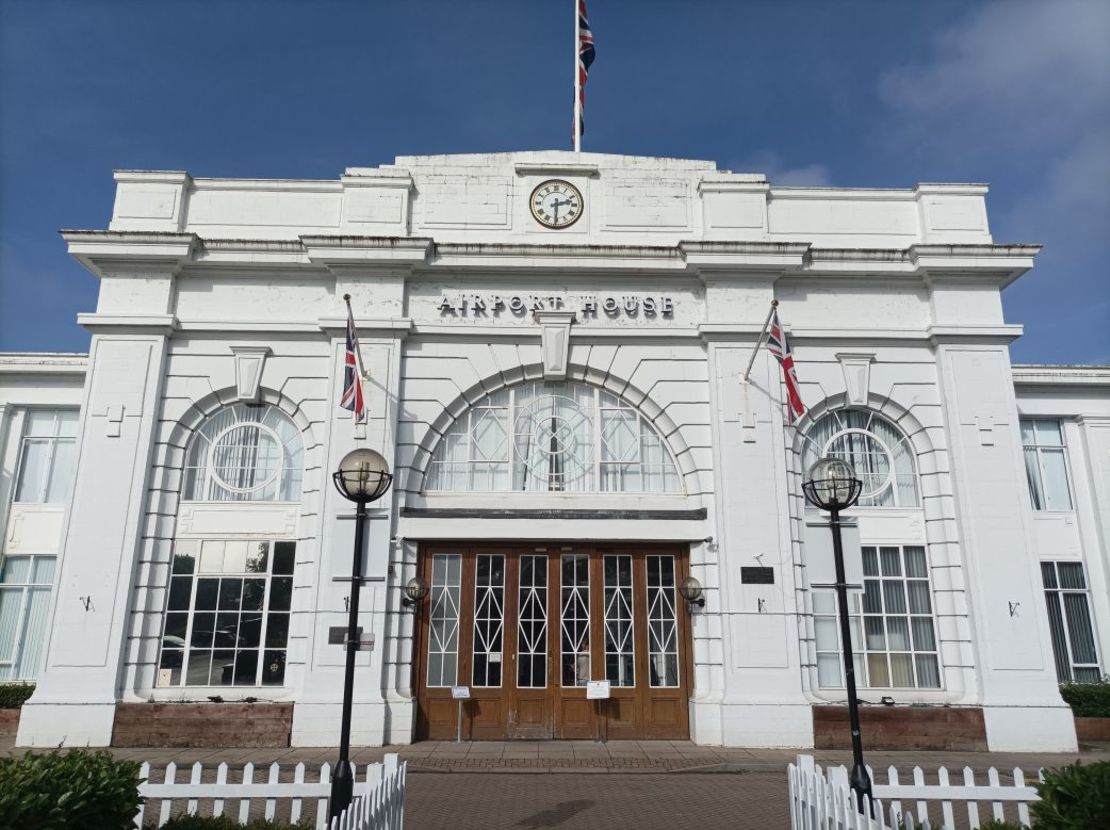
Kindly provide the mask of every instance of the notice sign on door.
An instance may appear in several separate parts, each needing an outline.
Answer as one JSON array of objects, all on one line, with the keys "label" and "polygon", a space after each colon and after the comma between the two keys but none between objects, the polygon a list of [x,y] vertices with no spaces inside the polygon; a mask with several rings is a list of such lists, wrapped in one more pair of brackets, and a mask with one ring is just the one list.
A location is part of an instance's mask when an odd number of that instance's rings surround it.
[{"label": "notice sign on door", "polygon": [[588,681],[586,689],[586,699],[609,699],[611,696],[610,680],[597,680],[595,681]]},{"label": "notice sign on door", "polygon": [[451,687],[451,693],[452,699],[459,700],[468,700],[470,697],[470,691],[469,687],[461,686]]}]

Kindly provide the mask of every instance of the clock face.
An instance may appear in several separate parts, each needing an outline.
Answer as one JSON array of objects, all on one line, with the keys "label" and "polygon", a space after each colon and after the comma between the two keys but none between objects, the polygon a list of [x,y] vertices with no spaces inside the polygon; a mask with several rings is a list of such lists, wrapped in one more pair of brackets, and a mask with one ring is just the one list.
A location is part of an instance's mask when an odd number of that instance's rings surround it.
[{"label": "clock face", "polygon": [[578,220],[583,210],[583,200],[580,191],[573,185],[563,180],[554,179],[541,182],[532,192],[530,199],[531,212],[537,221],[546,227],[557,229],[568,227]]}]

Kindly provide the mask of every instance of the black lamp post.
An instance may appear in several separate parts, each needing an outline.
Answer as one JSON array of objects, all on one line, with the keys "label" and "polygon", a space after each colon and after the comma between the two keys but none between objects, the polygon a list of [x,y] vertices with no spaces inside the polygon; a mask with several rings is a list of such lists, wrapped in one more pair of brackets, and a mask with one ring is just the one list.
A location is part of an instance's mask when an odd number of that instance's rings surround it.
[{"label": "black lamp post", "polygon": [[339,816],[351,803],[353,792],[353,776],[348,756],[350,739],[355,658],[359,645],[358,626],[359,602],[362,574],[366,505],[383,497],[390,487],[393,478],[386,460],[381,454],[371,449],[364,448],[351,451],[341,460],[338,471],[333,474],[333,481],[340,494],[357,505],[352,565],[348,628],[346,638],[346,660],[340,741],[339,759],[333,772],[329,805],[329,820]]},{"label": "black lamp post", "polygon": [[847,691],[853,754],[853,766],[850,778],[851,787],[855,792],[860,813],[864,812],[864,796],[871,797],[872,786],[863,758],[847,592],[839,512],[855,504],[861,494],[862,482],[857,477],[851,465],[839,458],[827,457],[819,460],[808,471],[802,486],[807,501],[814,506],[830,513],[830,527],[832,532],[841,637]]}]

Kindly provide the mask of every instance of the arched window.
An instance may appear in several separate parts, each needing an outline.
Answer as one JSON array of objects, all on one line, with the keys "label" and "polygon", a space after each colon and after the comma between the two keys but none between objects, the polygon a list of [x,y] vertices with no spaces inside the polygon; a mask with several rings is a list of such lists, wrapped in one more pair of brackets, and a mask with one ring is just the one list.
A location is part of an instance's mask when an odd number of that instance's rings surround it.
[{"label": "arched window", "polygon": [[906,437],[897,427],[869,409],[840,409],[826,414],[810,428],[802,454],[803,470],[807,470],[815,461],[824,456],[838,457],[850,463],[863,483],[859,506],[904,507],[920,507],[920,497],[913,449]]},{"label": "arched window", "polygon": [[185,500],[208,501],[297,501],[300,497],[303,474],[303,444],[300,432],[290,419],[273,405],[261,406],[239,403],[224,408],[209,417],[196,432],[187,450],[183,494]]},{"label": "arched window", "polygon": [[436,448],[428,476],[428,491],[609,492],[681,492],[681,487],[675,464],[665,443],[652,426],[629,403],[604,390],[578,383],[548,384],[534,382],[488,394],[454,422]]}]

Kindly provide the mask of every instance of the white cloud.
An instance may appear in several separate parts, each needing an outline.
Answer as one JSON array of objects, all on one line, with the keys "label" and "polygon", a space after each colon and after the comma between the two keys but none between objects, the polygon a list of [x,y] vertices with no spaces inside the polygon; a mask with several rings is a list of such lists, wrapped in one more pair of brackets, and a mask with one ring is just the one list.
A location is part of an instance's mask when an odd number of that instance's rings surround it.
[{"label": "white cloud", "polygon": [[773,185],[790,186],[806,186],[819,187],[832,186],[830,170],[824,164],[814,163],[802,166],[788,166],[777,153],[769,151],[757,154],[744,162],[728,164],[728,168],[736,172],[746,172],[763,173]]},{"label": "white cloud", "polygon": [[[1070,137],[1092,120],[1105,120],[1110,112],[1110,6],[1106,0],[998,0],[980,7],[937,37],[933,56],[927,63],[893,68],[880,78],[880,96],[886,104],[912,122],[906,126],[913,130],[925,122],[936,129],[963,134],[986,126],[1006,145],[1036,145]],[[988,143],[979,141],[981,150],[994,150]]]},{"label": "white cloud", "polygon": [[[913,156],[939,170],[981,181],[996,179],[991,201],[993,236],[1001,242],[1044,242],[1036,271],[1006,291],[1007,314],[1028,325],[1016,348],[1022,358],[1104,359],[1110,339],[1106,325],[1110,277],[1103,250],[1110,221],[1110,3],[1105,0],[996,0],[976,6],[939,34],[926,61],[891,68],[880,77],[879,94],[889,113],[884,136],[893,152]],[[1082,341],[1061,348],[1058,335],[1062,315],[1070,315],[1067,327],[1082,333]],[[1083,303],[1062,303],[1061,298],[1081,296]]]}]

